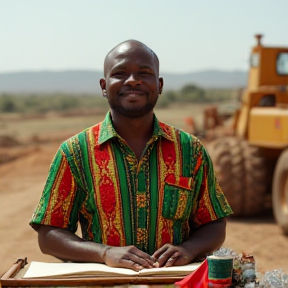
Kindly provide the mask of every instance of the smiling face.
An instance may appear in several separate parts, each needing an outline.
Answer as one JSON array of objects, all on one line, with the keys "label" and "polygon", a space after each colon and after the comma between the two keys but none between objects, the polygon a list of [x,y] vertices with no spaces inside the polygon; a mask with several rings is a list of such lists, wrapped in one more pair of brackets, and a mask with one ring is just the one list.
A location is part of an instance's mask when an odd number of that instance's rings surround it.
[{"label": "smiling face", "polygon": [[104,65],[104,69],[105,79],[100,79],[100,84],[103,92],[103,96],[107,97],[109,103],[112,111],[126,117],[132,118],[141,117],[153,112],[153,109],[158,99],[158,95],[161,93],[163,84],[163,79],[159,77],[159,63],[156,55],[147,47],[143,44],[137,41],[132,40],[123,43],[114,48],[106,57]]}]

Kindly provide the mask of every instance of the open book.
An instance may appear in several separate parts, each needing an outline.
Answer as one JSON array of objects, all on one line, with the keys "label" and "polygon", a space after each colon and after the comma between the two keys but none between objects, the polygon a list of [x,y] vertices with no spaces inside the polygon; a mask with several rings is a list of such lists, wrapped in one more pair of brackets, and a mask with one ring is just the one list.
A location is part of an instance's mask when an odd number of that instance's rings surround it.
[{"label": "open book", "polygon": [[29,279],[38,278],[58,278],[89,277],[131,277],[135,276],[137,277],[141,276],[150,277],[156,276],[158,277],[162,276],[171,277],[184,277],[199,267],[201,263],[194,263],[183,266],[164,267],[158,268],[144,269],[138,272],[130,269],[124,268],[116,268],[110,267],[104,264],[94,263],[53,263],[35,262],[31,262],[29,267],[23,278]]}]

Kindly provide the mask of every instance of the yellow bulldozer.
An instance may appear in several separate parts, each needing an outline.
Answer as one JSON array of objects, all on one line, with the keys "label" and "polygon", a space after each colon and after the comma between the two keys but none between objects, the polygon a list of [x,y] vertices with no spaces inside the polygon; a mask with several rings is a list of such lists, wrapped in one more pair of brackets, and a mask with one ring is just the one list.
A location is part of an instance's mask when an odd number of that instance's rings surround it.
[{"label": "yellow bulldozer", "polygon": [[241,93],[241,103],[233,118],[233,131],[232,136],[225,136],[219,137],[208,143],[207,148],[214,164],[216,174],[232,208],[235,216],[252,216],[263,212],[268,197],[272,198],[272,207],[275,218],[285,234],[288,234],[288,47],[266,47],[261,44],[262,35],[256,35],[257,45],[251,49],[250,66],[247,88]]}]

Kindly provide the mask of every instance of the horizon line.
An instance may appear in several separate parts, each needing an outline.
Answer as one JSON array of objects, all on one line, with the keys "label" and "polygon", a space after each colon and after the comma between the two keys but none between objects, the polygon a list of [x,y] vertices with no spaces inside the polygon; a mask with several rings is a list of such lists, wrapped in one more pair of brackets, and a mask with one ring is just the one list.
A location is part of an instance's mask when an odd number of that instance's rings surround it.
[{"label": "horizon line", "polygon": [[[103,70],[95,69],[74,68],[68,69],[48,69],[42,68],[44,69],[23,69],[8,71],[0,71],[0,75],[7,74],[31,73],[54,73],[73,72],[94,72],[103,73]],[[183,74],[198,73],[205,72],[247,72],[247,70],[238,68],[239,69],[235,69],[215,68],[204,68],[202,69],[184,72],[182,72],[160,71],[160,74],[176,74],[180,75]]]}]

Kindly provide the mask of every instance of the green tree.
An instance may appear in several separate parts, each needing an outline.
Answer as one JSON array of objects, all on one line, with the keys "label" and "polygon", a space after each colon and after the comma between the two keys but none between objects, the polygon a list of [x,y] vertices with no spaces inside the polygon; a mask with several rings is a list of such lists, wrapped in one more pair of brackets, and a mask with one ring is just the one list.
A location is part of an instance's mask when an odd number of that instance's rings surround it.
[{"label": "green tree", "polygon": [[180,101],[185,102],[204,102],[206,101],[205,96],[205,90],[192,84],[189,84],[185,86],[180,90],[179,99]]},{"label": "green tree", "polygon": [[10,95],[6,94],[2,94],[2,96],[0,98],[0,111],[3,112],[13,112],[17,110],[16,108],[15,99]]}]

